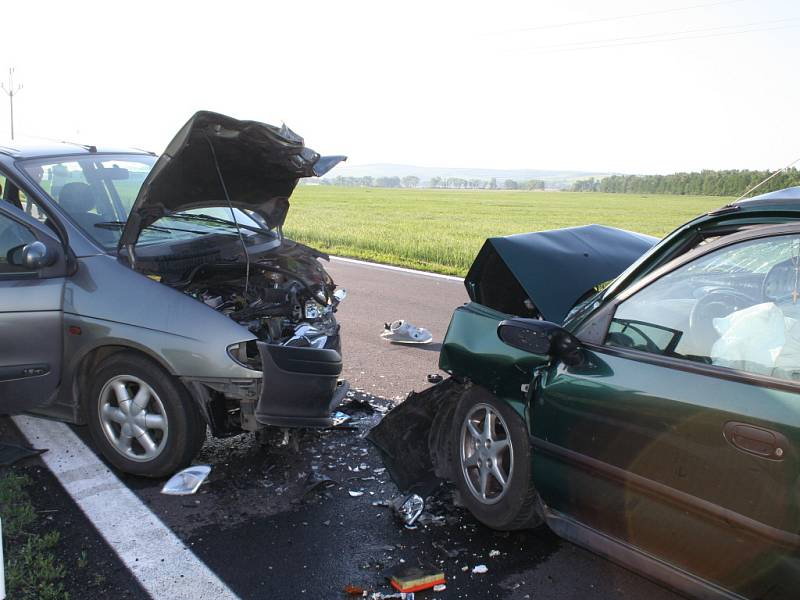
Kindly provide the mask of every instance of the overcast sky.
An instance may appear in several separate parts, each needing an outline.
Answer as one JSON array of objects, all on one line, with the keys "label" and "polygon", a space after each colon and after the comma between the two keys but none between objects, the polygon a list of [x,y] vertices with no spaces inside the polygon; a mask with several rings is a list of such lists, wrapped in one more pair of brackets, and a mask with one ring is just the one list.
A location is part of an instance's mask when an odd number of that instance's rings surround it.
[{"label": "overcast sky", "polygon": [[[661,173],[708,168],[778,168],[800,156],[800,76],[800,3],[796,0],[575,0],[504,2],[381,1],[216,2],[48,2],[29,0],[4,4],[0,53],[0,77],[12,66],[23,88],[15,99],[16,134],[143,147],[159,152],[194,111],[207,108],[237,117],[289,125],[320,153],[347,153],[351,165],[384,162],[456,167],[566,169],[644,173]],[[7,100],[0,95],[0,136],[8,138]]]}]

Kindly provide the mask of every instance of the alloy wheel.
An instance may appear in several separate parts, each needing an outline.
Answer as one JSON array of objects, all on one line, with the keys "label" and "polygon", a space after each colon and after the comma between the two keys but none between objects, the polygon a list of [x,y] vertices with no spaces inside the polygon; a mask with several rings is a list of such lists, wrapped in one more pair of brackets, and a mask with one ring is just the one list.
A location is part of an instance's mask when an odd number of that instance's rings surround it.
[{"label": "alloy wheel", "polygon": [[144,381],[132,375],[118,375],[106,382],[99,395],[98,406],[101,427],[107,439],[115,450],[130,460],[145,462],[153,460],[165,449],[168,433],[168,420],[164,406],[153,388]]},{"label": "alloy wheel", "polygon": [[462,423],[460,441],[460,458],[462,474],[470,492],[483,504],[495,504],[503,498],[510,487],[514,463],[514,455],[508,427],[502,415],[490,404],[480,403],[472,407]]}]

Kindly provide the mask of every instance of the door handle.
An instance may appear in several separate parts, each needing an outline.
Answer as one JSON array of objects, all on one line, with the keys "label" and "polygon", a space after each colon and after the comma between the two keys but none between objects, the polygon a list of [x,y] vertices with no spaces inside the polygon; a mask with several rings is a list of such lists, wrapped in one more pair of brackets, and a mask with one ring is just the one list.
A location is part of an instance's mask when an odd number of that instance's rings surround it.
[{"label": "door handle", "polygon": [[779,432],[741,422],[729,421],[724,425],[723,432],[725,439],[738,450],[764,458],[775,460],[783,460],[789,448],[789,443],[786,437]]}]

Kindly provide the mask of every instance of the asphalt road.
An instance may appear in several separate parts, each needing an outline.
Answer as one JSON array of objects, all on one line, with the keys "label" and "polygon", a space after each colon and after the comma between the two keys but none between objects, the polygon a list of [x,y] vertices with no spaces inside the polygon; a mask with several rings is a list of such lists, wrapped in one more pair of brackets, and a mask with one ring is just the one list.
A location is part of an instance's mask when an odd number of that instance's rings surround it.
[{"label": "asphalt road", "polygon": [[[462,280],[402,270],[387,269],[334,258],[326,267],[338,285],[348,290],[348,296],[339,308],[338,319],[341,324],[344,359],[344,377],[348,379],[353,387],[391,399],[402,399],[411,391],[428,387],[427,374],[438,372],[438,355],[453,309],[469,300]],[[434,335],[431,344],[417,345],[391,344],[380,337],[384,323],[404,318],[415,326],[427,328]]]}]

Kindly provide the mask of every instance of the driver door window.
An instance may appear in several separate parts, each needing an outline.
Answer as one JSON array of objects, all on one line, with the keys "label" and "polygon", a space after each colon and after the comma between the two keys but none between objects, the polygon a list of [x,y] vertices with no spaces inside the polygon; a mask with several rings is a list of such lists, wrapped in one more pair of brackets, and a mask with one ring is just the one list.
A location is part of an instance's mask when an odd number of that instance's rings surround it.
[{"label": "driver door window", "polygon": [[800,236],[788,235],[742,242],[716,250],[674,270],[624,301],[617,308],[605,342],[609,345],[786,379],[800,380]]},{"label": "driver door window", "polygon": [[20,246],[27,244],[36,240],[32,232],[26,227],[5,215],[0,214],[0,276],[11,274],[29,273],[31,270],[21,266],[14,265],[9,262],[8,257],[11,251]]}]

